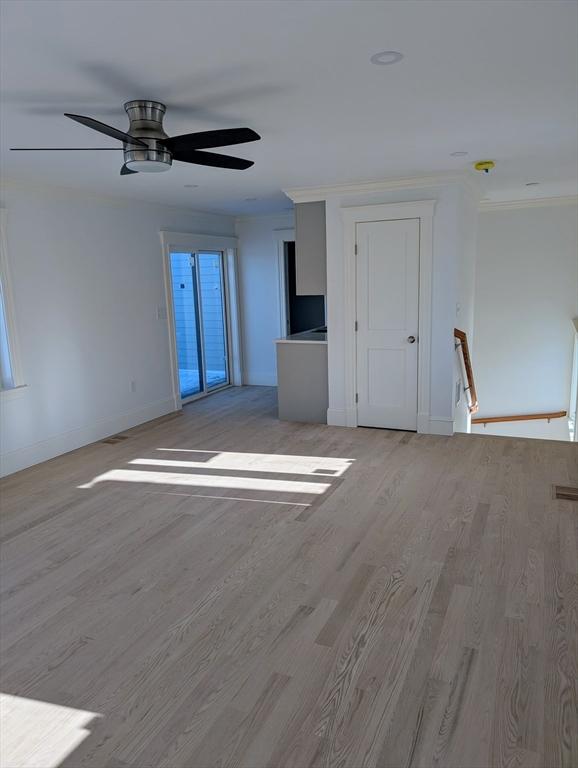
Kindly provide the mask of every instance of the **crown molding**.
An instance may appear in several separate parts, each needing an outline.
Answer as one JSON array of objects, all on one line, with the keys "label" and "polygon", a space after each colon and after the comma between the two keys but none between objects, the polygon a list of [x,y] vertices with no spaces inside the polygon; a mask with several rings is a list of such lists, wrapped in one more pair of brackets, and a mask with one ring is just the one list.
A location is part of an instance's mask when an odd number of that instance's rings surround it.
[{"label": "crown molding", "polygon": [[545,207],[572,205],[578,205],[578,196],[567,195],[569,196],[559,196],[539,198],[499,201],[480,201],[479,208],[480,212],[503,210],[511,210],[528,208]]},{"label": "crown molding", "polygon": [[311,187],[291,188],[281,190],[295,203],[312,202],[321,201],[334,196],[342,196],[405,189],[419,189],[452,184],[460,184],[478,200],[481,195],[481,189],[470,173],[454,173],[452,174],[437,174],[428,176],[386,179],[363,182]]}]

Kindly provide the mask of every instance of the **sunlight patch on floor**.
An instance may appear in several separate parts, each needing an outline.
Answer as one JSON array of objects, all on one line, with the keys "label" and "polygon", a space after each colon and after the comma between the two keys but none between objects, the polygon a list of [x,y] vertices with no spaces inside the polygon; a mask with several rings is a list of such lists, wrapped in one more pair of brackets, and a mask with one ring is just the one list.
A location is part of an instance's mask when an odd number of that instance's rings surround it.
[{"label": "sunlight patch on floor", "polygon": [[[178,460],[167,460],[139,459],[130,463],[146,463],[169,466],[194,467],[232,470],[263,471],[293,474],[312,474],[321,475],[325,473],[334,477],[342,475],[353,463],[354,459],[311,456],[270,454],[218,451],[170,448],[157,448],[159,452],[181,453],[190,455],[190,460],[186,461]],[[204,460],[195,461],[195,455],[202,456],[213,454],[209,460]]]},{"label": "sunlight patch on floor", "polygon": [[0,693],[0,767],[5,768],[55,768],[79,746],[90,733],[90,724],[98,714],[42,701]]},{"label": "sunlight patch on floor", "polygon": [[84,489],[89,489],[102,482],[121,482],[219,488],[235,489],[253,491],[265,491],[279,493],[311,494],[316,495],[325,493],[331,485],[327,483],[321,483],[245,477],[177,473],[118,469],[113,469],[96,477],[90,482],[77,487]]}]

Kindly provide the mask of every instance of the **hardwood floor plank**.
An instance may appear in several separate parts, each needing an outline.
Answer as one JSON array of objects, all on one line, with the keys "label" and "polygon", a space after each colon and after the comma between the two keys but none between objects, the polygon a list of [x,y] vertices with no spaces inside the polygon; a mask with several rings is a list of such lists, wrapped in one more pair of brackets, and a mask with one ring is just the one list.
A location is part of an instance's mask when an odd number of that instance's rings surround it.
[{"label": "hardwood floor plank", "polygon": [[315,640],[317,644],[329,647],[333,647],[346,621],[355,607],[360,601],[362,594],[376,569],[372,566],[362,563],[344,593],[342,598],[337,604],[335,609]]},{"label": "hardwood floor plank", "polygon": [[432,740],[438,732],[441,717],[440,706],[444,708],[450,686],[445,682],[429,679],[429,673],[443,623],[443,617],[430,610],[425,620],[416,650],[394,714],[376,764],[385,768],[396,768],[420,765],[422,756],[430,760]]},{"label": "hardwood floor plank", "polygon": [[433,679],[452,682],[463,657],[463,648],[465,644],[466,623],[472,592],[472,587],[456,584],[453,589],[431,668],[430,674]]}]

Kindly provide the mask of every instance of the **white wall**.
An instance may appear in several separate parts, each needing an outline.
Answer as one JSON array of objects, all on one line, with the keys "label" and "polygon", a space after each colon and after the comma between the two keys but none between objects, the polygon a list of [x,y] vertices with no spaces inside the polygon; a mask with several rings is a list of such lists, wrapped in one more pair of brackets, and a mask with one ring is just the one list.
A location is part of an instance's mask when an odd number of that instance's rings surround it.
[{"label": "white wall", "polygon": [[[471,195],[463,194],[459,195],[458,206],[458,266],[457,301],[455,327],[466,332],[469,348],[472,353],[475,347],[474,328],[475,284],[475,275],[477,251],[478,203]],[[461,432],[471,432],[471,419],[468,406],[468,399],[465,395],[464,386],[467,384],[463,381],[459,359],[456,353],[454,357],[454,389],[455,397],[454,430]]]},{"label": "white wall", "polygon": [[[6,208],[8,255],[11,268],[16,318],[20,343],[25,390],[16,397],[2,397],[1,471],[7,474],[173,410],[167,321],[157,318],[158,307],[166,307],[159,230],[168,230],[209,234],[234,235],[234,220],[230,217],[202,214],[140,202],[102,198],[56,189],[43,189],[8,185],[3,192],[1,206]],[[136,382],[136,392],[130,392],[130,381]]]},{"label": "white wall", "polygon": [[285,333],[280,327],[279,282],[277,242],[282,230],[294,228],[294,217],[292,213],[242,218],[237,219],[239,287],[241,314],[243,357],[243,383],[248,384],[275,386],[277,382],[275,340]]},{"label": "white wall", "polygon": [[[577,209],[575,205],[550,206],[495,210],[480,213],[475,298],[475,340],[473,363],[480,404],[480,415],[486,416],[567,410],[569,406],[573,343],[572,319],[578,315],[578,262]],[[566,419],[549,422],[529,422],[473,427],[475,432],[559,439],[569,439]]]},{"label": "white wall", "polygon": [[[429,418],[431,431],[450,435],[454,430],[456,373],[453,329],[457,323],[456,310],[458,299],[459,262],[463,257],[463,246],[467,239],[465,227],[475,225],[476,200],[465,202],[468,193],[459,183],[411,189],[395,189],[378,192],[330,195],[326,200],[328,285],[327,291],[329,390],[328,423],[347,425],[356,404],[347,402],[346,383],[348,360],[346,345],[343,308],[346,300],[344,237],[341,211],[343,207],[427,200],[436,200],[433,230],[433,257],[430,388]],[[460,216],[468,208],[468,223],[460,222]]]}]

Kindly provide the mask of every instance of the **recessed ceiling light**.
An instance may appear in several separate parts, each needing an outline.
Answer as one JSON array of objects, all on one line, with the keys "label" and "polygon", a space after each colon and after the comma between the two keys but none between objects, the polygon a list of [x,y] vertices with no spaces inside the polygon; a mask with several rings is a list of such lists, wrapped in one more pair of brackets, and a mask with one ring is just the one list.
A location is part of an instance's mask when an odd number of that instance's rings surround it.
[{"label": "recessed ceiling light", "polygon": [[388,65],[397,63],[403,59],[403,54],[399,52],[389,50],[391,51],[385,51],[379,52],[373,55],[370,59],[371,63],[378,65]]},{"label": "recessed ceiling light", "polygon": [[525,184],[527,185],[525,186],[535,186],[539,185],[539,182],[530,182]]},{"label": "recessed ceiling light", "polygon": [[187,188],[198,188],[199,185],[195,184],[185,184],[184,187]]},{"label": "recessed ceiling light", "polygon": [[454,151],[456,152],[452,152],[451,155],[453,157],[463,157],[468,155],[468,152],[466,151]]}]

